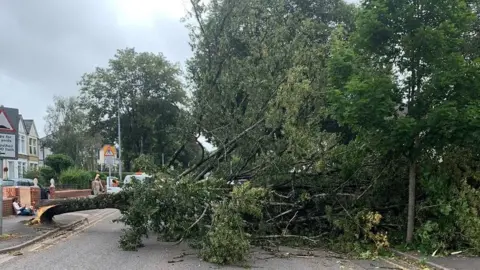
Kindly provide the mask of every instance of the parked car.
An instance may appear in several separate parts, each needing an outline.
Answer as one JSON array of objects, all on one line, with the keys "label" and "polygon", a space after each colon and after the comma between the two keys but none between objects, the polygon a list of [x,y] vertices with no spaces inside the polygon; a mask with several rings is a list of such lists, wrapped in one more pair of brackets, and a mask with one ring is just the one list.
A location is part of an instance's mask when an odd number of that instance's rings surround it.
[{"label": "parked car", "polygon": [[[18,187],[25,186],[29,187],[34,186],[34,182],[33,179],[23,178],[16,178],[12,179],[4,179],[3,182],[3,186],[11,186]],[[40,184],[38,184],[39,189],[40,187],[40,192],[41,200],[48,199],[50,190],[49,189],[49,188],[44,187]]]}]

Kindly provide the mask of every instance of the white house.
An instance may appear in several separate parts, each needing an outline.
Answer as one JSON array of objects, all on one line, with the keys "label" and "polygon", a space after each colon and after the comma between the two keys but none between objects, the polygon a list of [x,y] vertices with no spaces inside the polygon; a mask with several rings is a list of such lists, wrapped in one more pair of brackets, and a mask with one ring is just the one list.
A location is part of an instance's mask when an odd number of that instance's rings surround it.
[{"label": "white house", "polygon": [[28,169],[30,170],[34,170],[38,169],[39,157],[39,138],[37,130],[35,125],[34,120],[28,119],[24,120],[27,137],[27,149],[26,149],[28,153]]},{"label": "white house", "polygon": [[19,119],[18,139],[18,160],[4,160],[3,163],[2,170],[6,167],[8,168],[8,172],[2,176],[4,177],[13,178],[19,178],[23,177],[23,173],[28,170],[28,161],[27,144],[27,140],[28,136],[24,120],[20,114]]}]

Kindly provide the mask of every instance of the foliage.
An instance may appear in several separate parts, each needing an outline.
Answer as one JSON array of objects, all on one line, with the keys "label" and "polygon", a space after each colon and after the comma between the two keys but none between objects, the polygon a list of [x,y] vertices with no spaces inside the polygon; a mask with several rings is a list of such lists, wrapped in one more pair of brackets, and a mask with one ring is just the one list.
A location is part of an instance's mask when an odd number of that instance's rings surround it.
[{"label": "foliage", "polygon": [[465,246],[470,247],[476,253],[480,252],[480,240],[479,236],[480,224],[480,215],[478,211],[480,204],[478,186],[479,188],[479,173],[477,169],[478,156],[473,154],[468,149],[453,149],[449,154],[444,156],[441,164],[433,164],[426,168],[421,183],[427,199],[419,205],[419,218],[422,222],[417,235],[419,246],[422,250],[430,253],[435,251],[440,252],[446,252],[461,249]]},{"label": "foliage", "polygon": [[43,166],[39,168],[39,177],[38,179],[40,184],[44,185],[45,186],[49,186],[50,182],[49,183],[50,179],[58,179],[58,175],[54,169],[48,166]]},{"label": "foliage", "polygon": [[41,177],[40,176],[40,175],[38,170],[33,170],[31,169],[23,173],[23,178],[32,179]]},{"label": "foliage", "polygon": [[479,136],[472,133],[480,127],[471,112],[479,110],[479,93],[470,89],[480,87],[480,81],[469,79],[480,75],[478,65],[466,56],[466,40],[464,36],[470,33],[477,19],[474,11],[462,0],[420,3],[415,1],[413,9],[411,3],[389,0],[365,1],[357,19],[355,32],[348,38],[340,28],[332,43],[332,56],[330,66],[332,93],[332,100],[335,118],[342,124],[352,126],[369,145],[385,153],[389,152],[407,157],[409,170],[409,195],[407,243],[413,240],[416,189],[418,162],[427,151],[441,151],[448,145],[465,145],[466,141],[479,140]]},{"label": "foliage", "polygon": [[[131,251],[141,247],[142,238],[154,233],[163,241],[186,241],[199,248],[204,259],[222,264],[245,260],[251,244],[280,244],[289,239],[308,244],[327,243],[337,249],[375,255],[388,246],[406,242],[426,251],[460,249],[464,248],[480,253],[479,183],[480,95],[479,2],[474,0],[432,1],[371,0],[354,7],[342,1],[286,0],[204,1],[192,0],[192,10],[188,19],[193,55],[189,61],[187,78],[192,90],[192,100],[187,100],[181,84],[179,69],[159,54],[139,53],[132,49],[119,50],[107,67],[85,75],[80,83],[82,103],[87,114],[89,134],[102,133],[108,142],[116,139],[116,115],[120,109],[125,163],[155,173],[154,181],[129,185],[122,191],[121,220],[128,226],[120,241],[122,247]],[[199,142],[201,134],[218,148],[208,154]],[[93,206],[83,202],[70,210]],[[119,93],[121,100],[120,107],[116,98]]]},{"label": "foliage", "polygon": [[[79,84],[80,88],[80,96],[82,108],[87,111],[86,119],[91,134],[100,134],[105,138],[105,142],[114,142],[118,139],[117,124],[119,110],[120,114],[122,141],[122,157],[126,170],[130,170],[131,162],[141,154],[152,155],[157,163],[162,160],[162,153],[168,159],[172,158],[176,150],[186,142],[194,139],[194,134],[189,122],[190,114],[185,110],[186,100],[186,95],[180,79],[181,72],[178,66],[168,61],[161,53],[157,54],[144,52],[140,53],[133,48],[127,48],[118,51],[110,61],[107,67],[99,67],[94,72],[84,74]],[[181,161],[182,166],[187,166],[190,156]]]},{"label": "foliage", "polygon": [[137,158],[133,160],[133,168],[135,171],[139,171],[148,173],[152,173],[156,172],[157,168],[155,164],[153,156],[141,154],[138,158]]},{"label": "foliage", "polygon": [[74,164],[73,160],[69,156],[62,154],[54,154],[46,157],[45,162],[45,164],[51,168],[59,175],[63,171],[73,166]]},{"label": "foliage", "polygon": [[[54,106],[49,106],[47,110],[45,132],[47,135],[42,143],[51,150],[54,154],[63,154],[71,158],[76,166],[88,169],[92,169],[96,168],[96,162],[97,158],[96,153],[103,143],[101,138],[98,133],[91,133],[88,131],[87,112],[81,108],[80,100],[76,97],[54,97]],[[54,165],[55,170],[60,173],[61,168]]]},{"label": "foliage", "polygon": [[62,185],[69,186],[82,189],[87,189],[91,188],[91,182],[93,179],[88,171],[83,170],[78,168],[70,168],[68,169],[63,171],[60,176],[59,179],[59,184]]}]

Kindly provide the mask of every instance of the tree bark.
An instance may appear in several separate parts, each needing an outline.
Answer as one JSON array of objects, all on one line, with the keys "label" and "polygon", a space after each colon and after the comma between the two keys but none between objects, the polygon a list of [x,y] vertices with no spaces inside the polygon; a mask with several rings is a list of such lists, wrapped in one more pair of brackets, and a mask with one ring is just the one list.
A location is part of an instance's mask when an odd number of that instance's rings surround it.
[{"label": "tree bark", "polygon": [[40,204],[39,207],[48,206],[54,205],[54,207],[48,208],[45,212],[41,213],[40,220],[41,223],[47,223],[51,222],[54,216],[66,213],[80,211],[111,208],[122,210],[126,209],[128,206],[128,193],[124,192],[113,194],[103,194],[93,197],[49,200],[49,201]]},{"label": "tree bark", "polygon": [[406,241],[407,243],[411,243],[413,239],[414,227],[415,213],[416,185],[416,161],[412,161],[409,166],[409,172],[408,203],[408,211],[407,230]]},{"label": "tree bark", "polygon": [[174,162],[182,151],[183,151],[185,147],[188,142],[187,140],[180,148],[178,148],[169,161],[166,166],[168,168],[173,165]]}]

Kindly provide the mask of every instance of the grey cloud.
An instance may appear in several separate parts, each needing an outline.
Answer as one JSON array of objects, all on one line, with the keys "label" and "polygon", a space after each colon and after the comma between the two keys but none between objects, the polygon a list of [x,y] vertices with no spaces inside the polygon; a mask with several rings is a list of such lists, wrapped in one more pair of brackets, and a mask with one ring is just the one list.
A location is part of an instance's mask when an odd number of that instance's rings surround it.
[{"label": "grey cloud", "polygon": [[139,51],[163,52],[170,61],[182,62],[191,55],[188,43],[188,32],[178,19],[158,17],[155,27],[142,27],[136,26],[122,27],[117,24],[117,17],[114,0],[84,0],[80,1],[44,0],[40,1],[34,0],[3,0],[0,6],[0,93],[3,94],[1,103],[6,107],[18,107],[25,118],[33,118],[37,124],[38,131],[43,134],[45,108],[52,103],[53,95],[74,95],[78,90],[76,83],[83,73],[92,71],[95,66],[104,66],[118,48],[135,47]]}]

